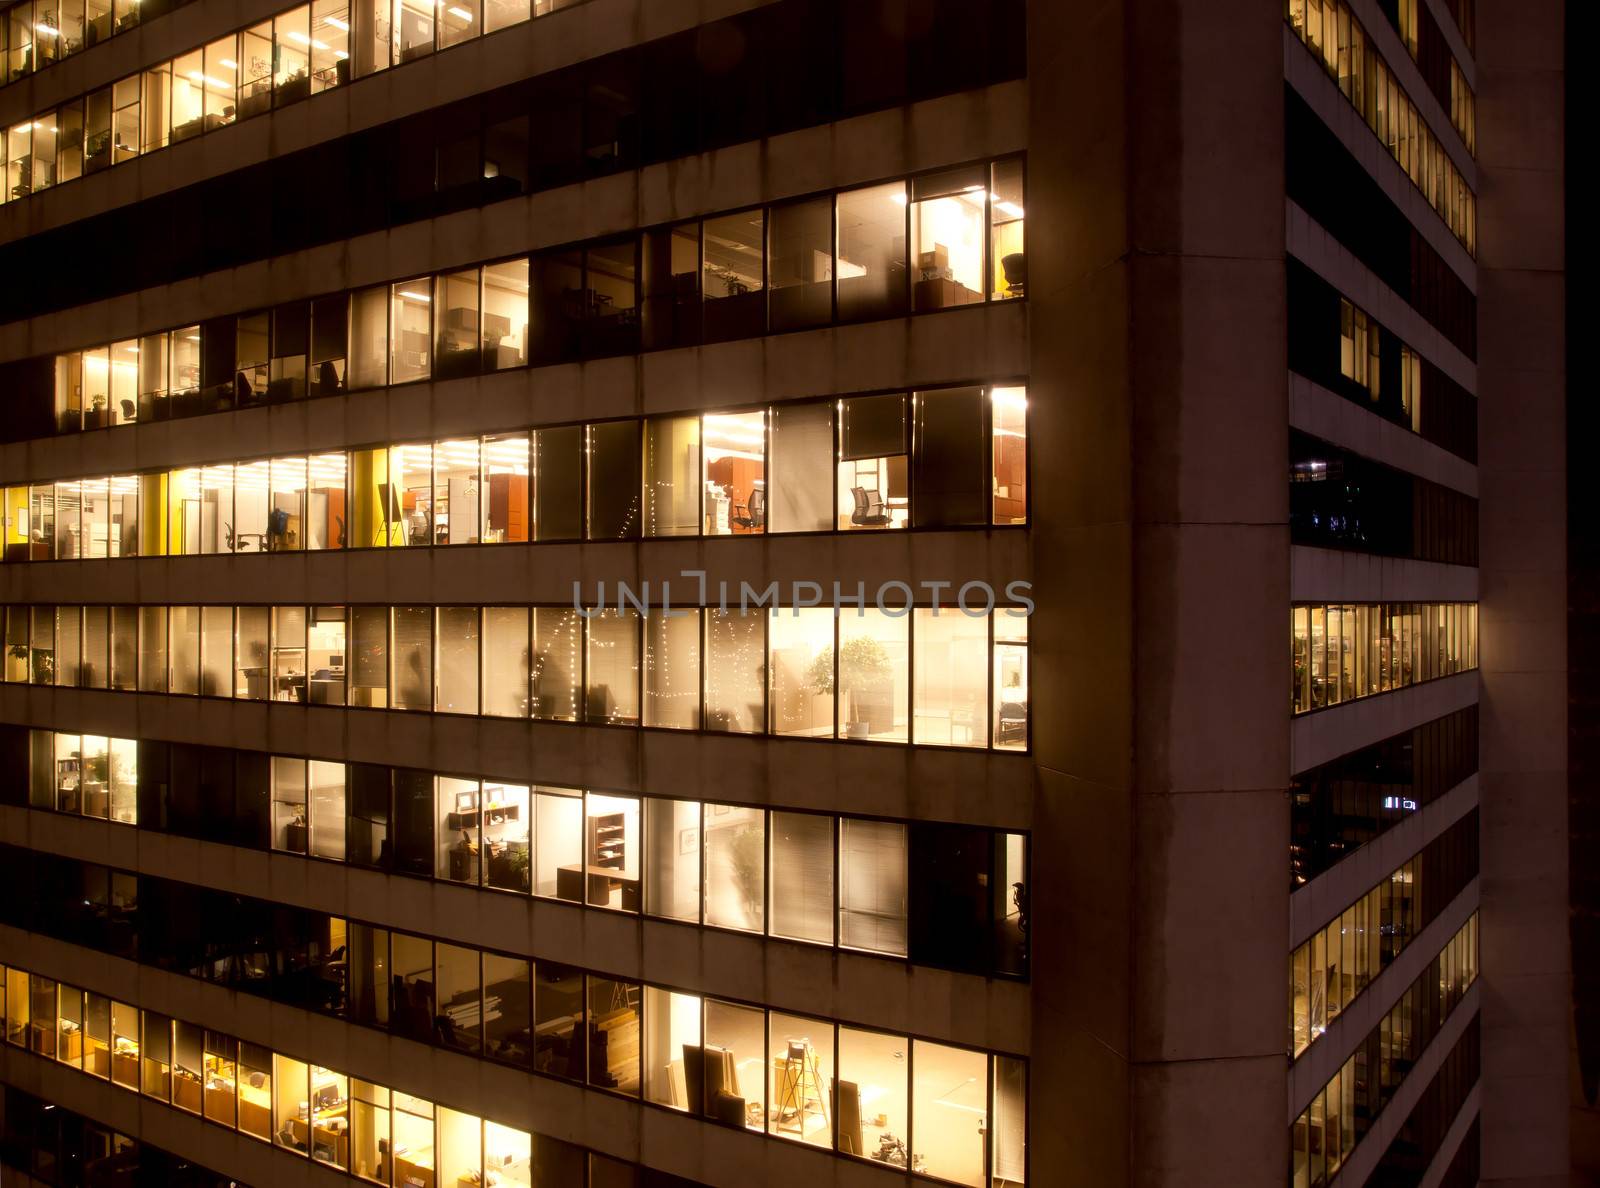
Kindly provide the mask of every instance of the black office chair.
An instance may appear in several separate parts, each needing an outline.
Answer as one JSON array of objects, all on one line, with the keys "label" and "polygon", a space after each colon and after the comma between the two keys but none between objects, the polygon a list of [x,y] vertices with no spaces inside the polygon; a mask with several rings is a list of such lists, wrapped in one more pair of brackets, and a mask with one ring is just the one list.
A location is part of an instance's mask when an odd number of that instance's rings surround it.
[{"label": "black office chair", "polygon": [[137,419],[137,408],[135,402],[130,399],[120,399],[120,405],[123,419],[126,423]]},{"label": "black office chair", "polygon": [[1027,274],[1026,255],[1020,252],[1006,255],[1001,262],[1007,285],[1008,294],[1013,297],[1025,297]]},{"label": "black office chair", "polygon": [[851,516],[851,523],[860,526],[881,526],[890,523],[890,516],[879,491],[875,489],[869,491],[860,487],[851,488],[854,502],[854,509]]},{"label": "black office chair", "polygon": [[752,490],[747,505],[736,505],[733,513],[730,518],[733,523],[741,527],[751,530],[764,528],[764,512],[765,490],[759,487]]}]

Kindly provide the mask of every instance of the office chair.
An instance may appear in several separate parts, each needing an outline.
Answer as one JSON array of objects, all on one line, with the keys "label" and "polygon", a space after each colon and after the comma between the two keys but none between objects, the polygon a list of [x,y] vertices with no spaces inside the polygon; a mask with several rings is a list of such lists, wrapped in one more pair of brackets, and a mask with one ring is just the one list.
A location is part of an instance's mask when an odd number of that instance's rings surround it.
[{"label": "office chair", "polygon": [[854,501],[854,509],[851,515],[851,523],[860,526],[881,526],[890,523],[890,516],[879,491],[875,489],[869,491],[860,487],[851,488]]},{"label": "office chair", "polygon": [[763,488],[758,487],[753,489],[746,505],[736,505],[735,510],[730,519],[736,525],[752,530],[764,527],[764,509],[765,493]]},{"label": "office chair", "polygon": [[1025,297],[1027,274],[1026,257],[1024,253],[1019,252],[1006,255],[1001,261],[1009,295],[1013,297]]},{"label": "office chair", "polygon": [[120,405],[122,416],[124,421],[133,421],[137,419],[137,407],[133,400],[124,398],[120,400]]}]

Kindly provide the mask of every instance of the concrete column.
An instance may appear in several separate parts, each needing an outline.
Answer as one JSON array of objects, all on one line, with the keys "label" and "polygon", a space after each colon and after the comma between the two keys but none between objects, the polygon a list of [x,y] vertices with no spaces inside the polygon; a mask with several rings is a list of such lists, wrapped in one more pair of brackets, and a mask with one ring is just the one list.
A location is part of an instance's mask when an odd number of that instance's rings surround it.
[{"label": "concrete column", "polygon": [[1037,753],[1031,1146],[1033,1174],[1060,1184],[1282,1185],[1288,1156],[1283,1104],[1286,1042],[1288,690],[1287,385],[1285,372],[1282,16],[1254,0],[1110,0],[1093,4],[1030,4],[1030,396],[1034,410]]},{"label": "concrete column", "polygon": [[1564,1185],[1569,1169],[1568,1072],[1571,1008],[1568,934],[1565,349],[1563,105],[1564,15],[1559,3],[1513,4],[1494,0],[1478,5],[1479,242],[1482,752],[1482,1132],[1484,1185]]}]

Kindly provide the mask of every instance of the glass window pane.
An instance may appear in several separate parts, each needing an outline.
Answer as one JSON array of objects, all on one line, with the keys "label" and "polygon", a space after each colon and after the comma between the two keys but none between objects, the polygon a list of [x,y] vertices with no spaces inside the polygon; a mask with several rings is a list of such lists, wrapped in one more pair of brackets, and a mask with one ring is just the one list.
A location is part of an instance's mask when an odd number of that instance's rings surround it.
[{"label": "glass window pane", "polygon": [[652,350],[697,344],[700,338],[700,251],[699,224],[692,222],[645,232],[643,240],[643,349]]},{"label": "glass window pane", "polygon": [[167,664],[167,622],[166,607],[142,605],[139,609],[139,689],[144,692],[166,692],[168,675]]},{"label": "glass window pane", "polygon": [[703,442],[705,507],[703,532],[708,535],[736,535],[764,532],[766,523],[765,442],[765,414],[759,411],[730,414],[708,414],[703,419]]},{"label": "glass window pane", "polygon": [[865,1158],[880,1159],[903,1166],[910,1164],[904,1144],[908,1129],[907,1091],[909,1043],[903,1037],[842,1027],[838,1031],[839,1056],[838,1111],[839,1153]]},{"label": "glass window pane", "polygon": [[906,526],[908,506],[906,398],[901,394],[852,398],[839,402],[840,418],[837,506],[839,530],[897,528]]},{"label": "glass window pane", "polygon": [[[513,259],[483,267],[483,310],[481,335],[482,369],[487,372],[524,366],[527,362],[529,311],[529,275],[527,258]],[[498,0],[489,0],[488,8],[491,19],[503,3]]]},{"label": "glass window pane", "polygon": [[239,1130],[269,1142],[274,1132],[272,1097],[272,1054],[268,1049],[242,1041],[239,1045],[238,1080],[238,1106]]},{"label": "glass window pane", "polygon": [[765,1092],[767,1087],[765,1019],[763,1010],[707,998],[705,1002],[705,1035],[703,1081],[705,1115],[725,1125],[764,1132],[766,1119]]},{"label": "glass window pane", "polygon": [[988,694],[988,618],[971,617],[954,608],[917,608],[914,613],[913,628],[915,687],[913,691],[913,742],[923,744],[985,747]]},{"label": "glass window pane", "polygon": [[837,311],[841,322],[897,316],[905,312],[907,296],[906,235],[907,196],[905,183],[898,182],[840,193],[837,197]]},{"label": "glass window pane", "polygon": [[644,726],[695,730],[700,724],[701,630],[698,609],[675,608],[669,617],[661,608],[652,608],[645,620],[645,669]]},{"label": "glass window pane", "polygon": [[386,1087],[352,1078],[350,1110],[350,1151],[353,1171],[358,1178],[374,1183],[387,1184],[390,1180],[389,1153],[393,1149],[390,1120],[390,1092]]},{"label": "glass window pane", "polygon": [[993,746],[1000,749],[1027,749],[1029,734],[1028,620],[1026,616],[1009,614],[1003,608],[993,616],[994,633],[993,680],[994,702]]},{"label": "glass window pane", "polygon": [[238,1045],[236,1040],[216,1032],[206,1031],[204,1035],[203,1062],[203,1110],[205,1118],[230,1129],[236,1125],[238,1114]]},{"label": "glass window pane", "polygon": [[[431,373],[431,332],[432,278],[423,277],[390,285],[392,302],[391,315],[392,333],[389,383],[398,384],[428,378]],[[396,0],[402,6],[406,0]]]},{"label": "glass window pane", "polygon": [[384,386],[388,381],[389,290],[387,286],[376,286],[355,292],[352,298],[350,318],[350,356],[349,387],[354,390]]},{"label": "glass window pane", "polygon": [[772,530],[776,532],[824,531],[833,527],[834,407],[831,402],[774,407],[771,412],[771,445],[773,506]]},{"label": "glass window pane", "polygon": [[473,268],[437,277],[438,303],[436,333],[438,355],[436,373],[437,378],[444,379],[476,374],[480,367],[479,333],[479,269]]},{"label": "glass window pane", "polygon": [[939,527],[982,524],[988,521],[988,501],[993,484],[985,454],[984,390],[978,387],[923,391],[913,395],[915,448],[913,481],[915,492],[914,523],[919,526]]},{"label": "glass window pane", "polygon": [[435,946],[435,986],[439,1012],[433,1023],[435,1042],[446,1048],[475,1053],[481,1050],[481,1030],[482,1012],[480,954],[477,950],[437,942]]},{"label": "glass window pane", "polygon": [[762,335],[766,327],[764,250],[765,244],[764,212],[758,209],[705,220],[703,227],[702,291],[705,341],[716,342]]},{"label": "glass window pane", "polygon": [[577,719],[580,700],[579,686],[582,678],[582,621],[575,609],[540,607],[533,611],[533,716],[537,718],[572,721]]},{"label": "glass window pane", "polygon": [[709,925],[759,932],[763,930],[765,915],[766,826],[764,812],[758,809],[707,803],[703,820],[705,859],[704,920]]},{"label": "glass window pane", "polygon": [[310,852],[314,856],[343,861],[345,857],[346,788],[346,768],[342,762],[313,760],[309,764],[310,836]]},{"label": "glass window pane", "polygon": [[770,731],[775,734],[833,737],[834,731],[834,612],[827,607],[797,608],[772,609],[768,621],[768,658]]},{"label": "glass window pane", "polygon": [[700,895],[701,807],[699,802],[657,799],[644,800],[644,834],[645,912],[651,915],[698,923]]},{"label": "glass window pane", "polygon": [[534,431],[535,540],[578,539],[582,534],[582,470],[585,438],[581,425]]},{"label": "glass window pane", "polygon": [[347,0],[315,0],[311,6],[311,52],[310,57],[311,90],[314,94],[350,82],[348,45],[350,8]]},{"label": "glass window pane", "polygon": [[530,438],[526,432],[484,439],[482,449],[487,495],[482,501],[483,528],[482,539],[484,543],[527,542],[530,538],[529,500]]},{"label": "glass window pane", "polygon": [[145,1095],[166,1102],[171,1102],[171,1057],[173,1020],[167,1016],[148,1010],[142,1012],[143,1033],[141,1046],[142,1068],[141,1090]]},{"label": "glass window pane", "polygon": [[389,493],[379,501],[385,504],[389,521],[389,546],[426,546],[435,543],[437,535],[433,514],[434,510],[432,470],[433,448],[427,443],[390,447],[388,475]]},{"label": "glass window pane", "polygon": [[341,293],[313,300],[310,307],[310,347],[307,386],[309,395],[313,397],[331,395],[345,389],[346,380],[349,333],[350,301],[348,295]]},{"label": "glass window pane", "polygon": [[771,845],[770,878],[772,910],[771,933],[776,936],[822,944],[833,944],[834,817],[824,815],[773,811],[771,818]]},{"label": "glass window pane", "polygon": [[1026,387],[997,387],[990,390],[992,449],[993,524],[1018,524],[1026,522],[1028,510],[1027,499],[1027,445],[1026,428],[1027,400]]},{"label": "glass window pane", "polygon": [[839,615],[839,660],[838,733],[840,737],[905,742],[908,735],[909,674],[907,670],[910,616],[903,610],[892,613],[868,607],[858,613],[844,612]]},{"label": "glass window pane", "polygon": [[607,610],[588,620],[585,629],[587,679],[585,720],[610,724],[636,725],[639,719],[640,617],[636,610],[629,608],[623,611]]},{"label": "glass window pane", "polygon": [[483,688],[482,711],[485,715],[524,718],[529,717],[530,661],[529,609],[525,607],[484,607],[483,612]]},{"label": "glass window pane", "polygon": [[636,984],[591,975],[587,979],[589,1020],[593,1035],[588,1084],[631,1096],[639,1096],[639,1017],[642,999],[641,987]]},{"label": "glass window pane", "polygon": [[486,780],[483,794],[485,802],[482,835],[485,881],[488,886],[528,894],[531,888],[531,831],[532,817],[529,788],[524,785],[501,784]]},{"label": "glass window pane", "polygon": [[695,536],[699,532],[701,483],[700,468],[700,418],[695,416],[650,418],[645,423],[644,459],[644,536]]},{"label": "glass window pane", "polygon": [[542,961],[535,963],[535,1070],[551,1075],[582,1081],[585,1075],[586,1055],[584,1016],[584,978],[581,970],[555,962]]},{"label": "glass window pane", "polygon": [[309,1136],[306,1117],[309,1107],[310,1066],[288,1056],[273,1053],[273,1109],[274,1141],[280,1146],[306,1155],[309,1150]]},{"label": "glass window pane", "polygon": [[537,848],[534,894],[545,897],[567,899],[573,902],[583,902],[583,879],[573,877],[581,874],[584,845],[583,833],[584,827],[583,802],[579,795],[554,789],[537,789],[535,797],[534,836]]},{"label": "glass window pane", "polygon": [[588,538],[595,540],[633,539],[640,535],[640,426],[637,421],[627,420],[587,425],[588,453]]},{"label": "glass window pane", "polygon": [[833,200],[831,196],[772,207],[770,225],[770,325],[773,332],[824,325],[833,320]]},{"label": "glass window pane", "polygon": [[308,821],[306,796],[307,778],[307,762],[303,759],[281,756],[272,756],[273,848],[295,853],[306,854],[308,841]]},{"label": "glass window pane", "polygon": [[388,608],[373,606],[359,606],[350,608],[350,651],[348,661],[349,705],[382,708],[388,705]]},{"label": "glass window pane", "polygon": [[437,626],[437,690],[434,706],[438,712],[477,714],[479,710],[478,676],[479,654],[479,607],[439,607]]},{"label": "glass window pane", "polygon": [[274,458],[271,462],[271,493],[267,540],[268,551],[298,551],[304,548],[305,512],[304,508],[307,473],[307,460],[303,457]]},{"label": "glass window pane", "polygon": [[985,209],[988,198],[984,166],[947,171],[915,179],[912,184],[911,229],[915,268],[913,284],[913,308],[919,311],[955,307],[984,300]]},{"label": "glass window pane", "polygon": [[768,1134],[824,1148],[833,1146],[828,1102],[834,1094],[834,1026],[826,1021],[773,1011],[768,1018],[770,1083],[769,1089]]},{"label": "glass window pane", "polygon": [[433,449],[433,484],[434,544],[475,544],[479,542],[480,514],[479,506],[480,458],[479,443],[477,437],[436,442]]},{"label": "glass window pane", "polygon": [[306,609],[302,606],[281,606],[272,608],[271,684],[272,700],[307,703],[306,677],[306,657],[307,635]]},{"label": "glass window pane", "polygon": [[841,818],[839,840],[839,945],[902,956],[907,953],[907,914],[906,829],[902,823]]},{"label": "glass window pane", "polygon": [[996,300],[1025,297],[1027,277],[1024,226],[1024,167],[1021,158],[994,163],[991,175],[991,297]]},{"label": "glass window pane", "polygon": [[987,1058],[986,1054],[916,1039],[912,1052],[913,1081],[912,1102],[915,1143],[913,1155],[928,1176],[978,1188],[984,1186],[985,1124],[988,1112],[987,1089]]},{"label": "glass window pane", "polygon": [[703,729],[755,733],[762,732],[766,720],[763,671],[765,651],[763,636],[767,615],[759,610],[747,610],[707,608],[704,612],[706,634]]},{"label": "glass window pane", "polygon": [[[585,802],[585,837],[584,858],[586,885],[582,890],[583,901],[591,906],[638,912],[639,906],[639,801],[632,797],[608,796],[590,793]],[[568,889],[561,889],[562,874],[558,871],[558,896],[571,900],[579,889],[572,876],[576,872],[567,872]]]},{"label": "glass window pane", "polygon": [[393,622],[393,642],[391,649],[393,704],[395,708],[429,711],[433,708],[433,652],[432,633],[433,607],[401,606],[392,608]]},{"label": "glass window pane", "polygon": [[239,76],[239,36],[230,34],[206,46],[203,78],[204,96],[204,129],[208,131],[234,122],[237,116]]},{"label": "glass window pane", "polygon": [[395,41],[392,48],[394,64],[404,63],[432,53],[434,46],[434,5],[424,0],[393,0]]},{"label": "glass window pane", "polygon": [[308,475],[302,536],[304,548],[314,550],[339,549],[347,546],[346,494],[347,472],[347,455],[341,451],[312,455],[308,460]]},{"label": "glass window pane", "polygon": [[482,819],[481,786],[478,780],[441,776],[436,779],[436,799],[438,822],[436,830],[437,846],[435,878],[474,884],[479,883],[479,838]]},{"label": "glass window pane", "polygon": [[437,1127],[436,1170],[439,1184],[485,1183],[482,1170],[482,1122],[478,1116],[460,1112],[441,1106],[437,1110]]},{"label": "glass window pane", "polygon": [[[690,1099],[689,1074],[700,1071],[702,1004],[700,997],[647,986],[643,996],[644,1038],[648,1046],[644,1060],[645,1075],[644,1092],[646,1100],[682,1111],[699,1113],[700,1101]],[[698,1096],[703,1096],[703,1091],[697,1084]]]}]

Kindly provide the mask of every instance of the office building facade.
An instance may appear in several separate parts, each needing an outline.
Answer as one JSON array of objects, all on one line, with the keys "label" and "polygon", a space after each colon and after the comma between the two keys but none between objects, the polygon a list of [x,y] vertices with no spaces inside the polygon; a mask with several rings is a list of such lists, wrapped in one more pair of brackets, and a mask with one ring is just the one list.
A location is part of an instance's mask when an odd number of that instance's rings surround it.
[{"label": "office building facade", "polygon": [[23,1182],[455,1185],[1036,1184],[1414,1185],[1547,1182],[1568,1170],[1563,479],[1560,13],[1461,0],[1048,4],[1035,0],[465,0],[461,2],[24,0],[3,8],[0,348],[0,1000],[5,1174]]}]

